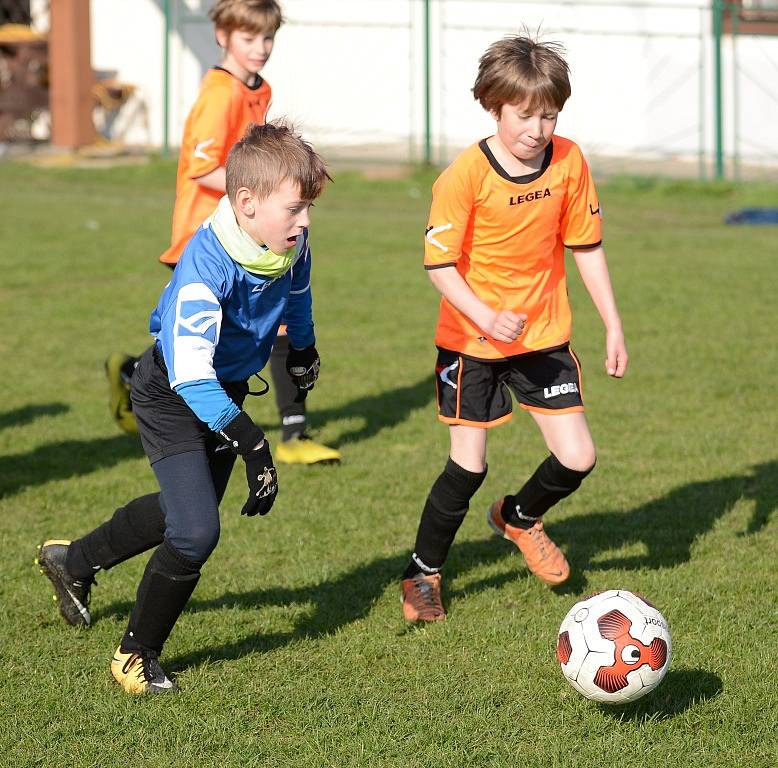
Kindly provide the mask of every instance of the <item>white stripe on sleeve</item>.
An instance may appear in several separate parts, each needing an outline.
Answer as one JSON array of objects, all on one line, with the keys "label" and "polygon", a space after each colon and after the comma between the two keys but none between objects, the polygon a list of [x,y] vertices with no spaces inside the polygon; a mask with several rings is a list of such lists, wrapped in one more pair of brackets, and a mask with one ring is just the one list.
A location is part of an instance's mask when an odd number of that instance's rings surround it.
[{"label": "white stripe on sleeve", "polygon": [[206,379],[217,379],[213,364],[215,347],[219,340],[222,317],[221,307],[214,293],[203,283],[186,284],[179,290],[176,302],[176,314],[173,332],[173,374],[172,388],[184,382]]}]

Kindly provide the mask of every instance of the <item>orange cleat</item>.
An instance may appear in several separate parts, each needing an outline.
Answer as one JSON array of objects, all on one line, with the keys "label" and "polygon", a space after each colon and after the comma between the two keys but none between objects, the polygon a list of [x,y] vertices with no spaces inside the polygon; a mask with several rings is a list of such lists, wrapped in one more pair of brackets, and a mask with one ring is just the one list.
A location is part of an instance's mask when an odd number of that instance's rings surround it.
[{"label": "orange cleat", "polygon": [[443,607],[441,599],[441,575],[437,573],[429,575],[420,573],[413,577],[402,580],[402,604],[404,617],[407,622],[428,622],[445,621],[446,613]]},{"label": "orange cleat", "polygon": [[529,570],[545,583],[553,586],[561,584],[569,578],[570,567],[563,553],[544,531],[543,522],[539,519],[529,530],[506,524],[501,514],[504,498],[493,503],[487,514],[487,521],[497,535],[513,542],[519,549],[523,555]]}]

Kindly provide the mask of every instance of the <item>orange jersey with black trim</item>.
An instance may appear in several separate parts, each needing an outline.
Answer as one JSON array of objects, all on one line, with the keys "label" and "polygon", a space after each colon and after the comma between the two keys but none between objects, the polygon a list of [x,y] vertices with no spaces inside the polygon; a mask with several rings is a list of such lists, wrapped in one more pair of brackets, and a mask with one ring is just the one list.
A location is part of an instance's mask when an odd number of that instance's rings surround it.
[{"label": "orange jersey with black trim", "polygon": [[546,149],[540,170],[527,176],[511,177],[496,160],[485,139],[465,150],[435,181],[426,235],[424,265],[427,270],[454,266],[478,298],[496,311],[507,310],[528,315],[523,334],[513,343],[503,343],[487,336],[461,312],[442,297],[435,339],[436,346],[479,359],[502,359],[562,345],[571,339],[571,313],[567,295],[564,248],[593,248],[601,243],[601,214],[596,190],[587,164],[577,144],[556,135]]},{"label": "orange jersey with black trim", "polygon": [[178,164],[175,205],[173,214],[171,244],[159,259],[164,263],[176,264],[188,241],[205,219],[212,214],[224,193],[198,184],[197,179],[225,165],[229,151],[236,142],[240,140],[251,123],[264,123],[271,98],[270,84],[260,78],[255,86],[250,87],[227,71],[218,67],[210,69],[204,77],[198,97],[186,120]]}]

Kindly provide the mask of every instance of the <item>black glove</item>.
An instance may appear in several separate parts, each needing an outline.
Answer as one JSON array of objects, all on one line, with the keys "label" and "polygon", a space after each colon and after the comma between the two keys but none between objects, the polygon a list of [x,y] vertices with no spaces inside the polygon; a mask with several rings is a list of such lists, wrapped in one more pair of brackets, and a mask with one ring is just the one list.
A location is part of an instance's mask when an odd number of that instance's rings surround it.
[{"label": "black glove", "polygon": [[260,427],[256,425],[248,414],[244,411],[240,411],[234,419],[217,433],[235,453],[244,456],[252,451],[264,440],[264,433]]},{"label": "black glove", "polygon": [[306,392],[312,389],[318,377],[320,368],[320,359],[315,347],[312,345],[303,349],[298,350],[290,346],[286,361],[286,368],[293,382],[301,392]]},{"label": "black glove", "polygon": [[240,513],[250,516],[267,514],[272,507],[278,491],[276,471],[268,443],[261,428],[256,425],[246,412],[242,411],[218,433],[234,452],[243,456],[246,466],[249,496]]},{"label": "black glove", "polygon": [[246,472],[249,489],[249,496],[241,511],[242,515],[253,516],[257,514],[264,516],[271,510],[278,491],[277,476],[268,442],[266,438],[259,448],[243,456],[246,467]]}]

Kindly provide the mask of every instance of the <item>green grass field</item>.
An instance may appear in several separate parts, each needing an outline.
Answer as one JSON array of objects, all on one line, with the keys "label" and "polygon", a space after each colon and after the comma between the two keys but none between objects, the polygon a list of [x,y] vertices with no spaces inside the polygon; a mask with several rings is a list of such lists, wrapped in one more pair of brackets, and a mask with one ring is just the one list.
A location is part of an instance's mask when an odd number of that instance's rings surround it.
[{"label": "green grass field", "polygon": [[[778,205],[778,187],[615,180],[601,186],[608,254],[631,355],[629,376],[617,383],[603,374],[603,331],[577,276],[570,278],[575,318],[574,344],[583,362],[589,419],[599,450],[598,467],[580,491],[548,515],[548,530],[567,552],[576,576],[564,589],[550,590],[530,576],[508,543],[491,537],[483,513],[492,499],[517,487],[545,454],[539,437],[525,413],[490,435],[489,477],[475,498],[446,567],[444,593],[450,619],[441,625],[409,630],[401,620],[397,579],[409,553],[424,498],[447,456],[447,431],[436,421],[431,378],[436,297],[419,263],[432,173],[374,181],[341,173],[314,211],[315,305],[323,374],[309,402],[314,433],[343,451],[342,467],[279,468],[281,494],[269,518],[241,518],[245,476],[236,470],[224,502],[222,536],[190,605],[171,636],[163,660],[184,690],[178,697],[127,698],[111,679],[107,665],[124,629],[144,557],[102,575],[93,596],[94,624],[87,632],[66,627],[54,611],[49,584],[33,565],[36,544],[46,537],[76,537],[102,521],[124,502],[156,486],[137,439],[119,433],[109,416],[102,362],[113,349],[139,353],[147,343],[146,318],[169,274],[155,259],[167,243],[175,165],[158,161],[137,167],[93,170],[44,170],[9,164],[0,166],[1,294],[6,309],[0,346],[3,397],[0,406],[1,674],[0,766],[26,766],[336,766],[759,766],[778,765],[776,643],[778,592],[778,418],[776,414],[778,229],[722,226],[725,213],[747,205]],[[647,594],[668,619],[674,642],[672,666],[660,688],[634,705],[610,709],[584,700],[565,683],[554,656],[557,629],[568,608],[583,595],[617,586]],[[270,396],[247,406],[274,438],[279,425]]]}]

